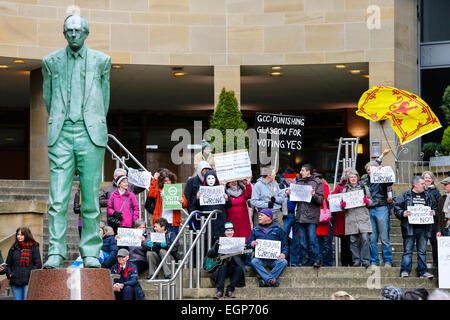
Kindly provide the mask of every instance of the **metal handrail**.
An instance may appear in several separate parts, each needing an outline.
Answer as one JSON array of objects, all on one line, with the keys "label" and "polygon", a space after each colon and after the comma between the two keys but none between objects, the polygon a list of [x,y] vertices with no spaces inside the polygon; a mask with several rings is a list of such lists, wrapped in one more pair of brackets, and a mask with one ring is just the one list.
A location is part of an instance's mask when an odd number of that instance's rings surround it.
[{"label": "metal handrail", "polygon": [[15,232],[12,233],[4,238],[0,240],[0,243],[4,242],[15,235],[17,233]]},{"label": "metal handrail", "polygon": [[[171,254],[171,251],[183,232],[189,221],[196,213],[203,213],[196,210],[191,212],[188,219],[183,226],[179,233],[170,247],[167,251],[164,257],[153,275],[151,279],[146,282],[153,283],[160,286],[159,293],[159,299],[162,300],[162,286],[166,283],[168,290],[168,299],[170,299],[170,286],[174,286],[173,282],[177,279],[187,260],[191,255],[194,248],[197,249],[197,258],[196,256],[197,263],[196,268],[197,274],[196,278],[197,282],[197,288],[200,288],[200,273],[201,269],[200,256],[200,248],[197,244],[199,239],[203,238],[202,236],[205,230],[214,215],[221,211],[216,209],[210,212],[206,220],[202,221],[203,223],[201,227],[197,232],[197,237],[193,240],[189,249],[185,254],[181,262],[178,263],[178,267],[170,279],[155,279],[155,278],[170,254]],[[182,275],[181,273],[179,284],[179,298],[181,301],[183,294]]]}]

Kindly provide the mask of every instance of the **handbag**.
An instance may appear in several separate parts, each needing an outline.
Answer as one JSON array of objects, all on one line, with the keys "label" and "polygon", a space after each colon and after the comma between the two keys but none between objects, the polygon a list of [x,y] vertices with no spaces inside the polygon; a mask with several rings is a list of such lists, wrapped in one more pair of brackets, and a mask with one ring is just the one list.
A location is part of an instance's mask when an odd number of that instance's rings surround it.
[{"label": "handbag", "polygon": [[327,201],[325,199],[323,202],[323,208],[320,209],[320,216],[319,223],[322,223],[330,221],[331,217],[331,212],[327,205]]},{"label": "handbag", "polygon": [[[108,216],[107,223],[107,224],[115,230],[120,226],[121,222],[122,221],[118,219],[111,215],[112,216]],[[120,211],[117,212],[121,214],[125,204],[127,201],[129,196],[127,196],[124,201],[121,207]]]}]

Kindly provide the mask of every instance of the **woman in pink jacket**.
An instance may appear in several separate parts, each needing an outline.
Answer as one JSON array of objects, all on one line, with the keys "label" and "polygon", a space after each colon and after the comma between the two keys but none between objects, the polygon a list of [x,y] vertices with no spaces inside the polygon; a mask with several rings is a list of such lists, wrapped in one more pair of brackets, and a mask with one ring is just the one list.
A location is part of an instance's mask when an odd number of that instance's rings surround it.
[{"label": "woman in pink jacket", "polygon": [[251,232],[251,227],[247,204],[246,201],[251,198],[252,193],[251,178],[250,177],[243,181],[236,181],[228,182],[225,187],[227,195],[228,195],[232,202],[232,206],[227,209],[227,222],[231,222],[234,226],[235,230],[234,237],[245,237],[247,242]]},{"label": "woman in pink jacket", "polygon": [[[109,216],[113,216],[121,221],[120,227],[128,227],[132,228],[135,221],[139,219],[139,205],[136,198],[135,194],[128,190],[128,181],[127,176],[121,175],[116,178],[115,182],[118,188],[112,193],[108,202],[107,213]],[[125,205],[122,204],[126,201]],[[122,211],[120,211],[123,205]]]}]

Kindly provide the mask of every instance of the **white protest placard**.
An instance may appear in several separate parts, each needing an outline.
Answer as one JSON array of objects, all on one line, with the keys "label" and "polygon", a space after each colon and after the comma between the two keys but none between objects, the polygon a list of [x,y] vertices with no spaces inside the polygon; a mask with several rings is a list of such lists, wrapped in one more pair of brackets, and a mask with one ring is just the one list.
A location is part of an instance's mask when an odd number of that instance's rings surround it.
[{"label": "white protest placard", "polygon": [[206,205],[214,205],[225,204],[224,191],[224,186],[220,185],[222,186],[211,186],[213,187],[205,186],[200,186],[200,204],[201,206]]},{"label": "white protest placard", "polygon": [[259,243],[255,246],[255,256],[256,258],[267,259],[277,259],[281,252],[281,241],[268,240],[260,239],[255,240]]},{"label": "white protest placard", "polygon": [[312,186],[308,185],[291,184],[290,186],[291,190],[290,201],[298,202],[299,201],[308,202],[308,204],[311,200],[312,196]]},{"label": "white protest placard", "polygon": [[408,222],[411,224],[433,224],[434,222],[434,217],[430,215],[431,208],[428,206],[408,206],[407,209],[411,214],[408,218]]},{"label": "white protest placard", "polygon": [[142,229],[126,228],[118,228],[117,230],[117,234],[119,237],[117,240],[117,246],[141,246],[142,240],[141,242],[141,238],[143,231]]},{"label": "white protest placard", "polygon": [[245,246],[245,237],[220,237],[219,240],[219,246],[218,253],[221,254],[229,254],[243,251]]},{"label": "white protest placard", "polygon": [[220,182],[226,182],[238,180],[242,180],[248,177],[252,176],[251,163],[248,152],[247,150],[238,150],[236,151],[226,152],[224,153],[214,154],[214,163],[217,177]]},{"label": "white protest placard", "polygon": [[329,207],[331,212],[338,212],[342,211],[342,209],[341,204],[343,195],[342,193],[339,193],[335,194],[330,194],[328,199],[329,201]]},{"label": "white protest placard", "polygon": [[165,233],[151,232],[150,235],[151,241],[155,243],[161,243],[166,242],[166,240]]},{"label": "white protest placard", "polygon": [[345,209],[349,209],[359,207],[366,206],[366,205],[363,200],[364,196],[364,191],[362,190],[355,190],[357,191],[352,191],[343,193],[342,196],[342,200],[347,203]]},{"label": "white protest placard", "polygon": [[151,173],[147,171],[140,171],[129,167],[128,170],[128,182],[134,185],[143,188],[147,188],[147,190],[150,186],[151,181],[152,177]]},{"label": "white protest placard", "polygon": [[393,167],[388,166],[382,167],[371,166],[370,169],[370,182],[373,183],[395,183],[395,174],[392,168]]},{"label": "white protest placard", "polygon": [[439,288],[443,288],[450,289],[450,237],[442,236],[438,238],[438,270],[439,284]]}]

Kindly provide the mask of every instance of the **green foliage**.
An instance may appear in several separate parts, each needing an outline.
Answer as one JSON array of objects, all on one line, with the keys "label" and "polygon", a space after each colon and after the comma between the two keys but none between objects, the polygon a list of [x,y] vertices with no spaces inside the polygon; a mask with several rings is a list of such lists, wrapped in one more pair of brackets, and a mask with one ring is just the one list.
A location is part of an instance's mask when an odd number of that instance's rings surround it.
[{"label": "green foliage", "polygon": [[[210,129],[215,129],[220,131],[223,140],[219,138],[213,132],[214,139],[210,140],[215,153],[240,149],[243,147],[248,149],[249,139],[245,132],[247,129],[247,125],[242,118],[242,114],[238,106],[238,102],[233,91],[227,91],[223,88],[219,97],[218,104],[210,119]],[[232,131],[228,130],[229,136],[227,138],[227,129],[233,129]],[[233,132],[233,137],[229,134]]]},{"label": "green foliage", "polygon": [[447,87],[444,92],[442,99],[443,101],[443,105],[440,106],[440,108],[443,112],[444,113],[447,124],[448,125],[450,125],[450,86],[447,86]]},{"label": "green foliage", "polygon": [[423,145],[423,149],[422,150],[424,154],[424,159],[428,161],[429,157],[434,157],[437,150],[439,154],[442,152],[442,147],[440,143],[432,142],[428,142]]},{"label": "green foliage", "polygon": [[448,126],[445,130],[442,139],[441,144],[442,148],[446,153],[447,155],[450,150],[450,126]]}]

